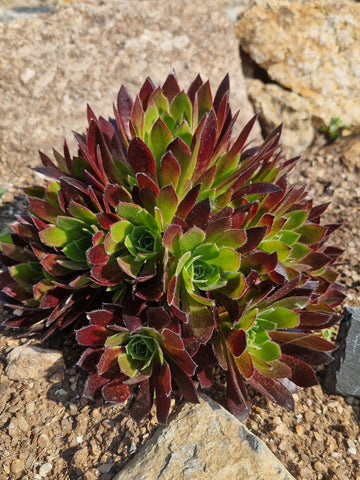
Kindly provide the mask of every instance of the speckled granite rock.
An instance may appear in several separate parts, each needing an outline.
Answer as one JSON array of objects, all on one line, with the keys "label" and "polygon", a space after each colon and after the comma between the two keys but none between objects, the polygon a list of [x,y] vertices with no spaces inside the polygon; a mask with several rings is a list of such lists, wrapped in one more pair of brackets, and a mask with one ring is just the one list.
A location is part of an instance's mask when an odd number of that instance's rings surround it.
[{"label": "speckled granite rock", "polygon": [[289,480],[294,479],[280,463],[265,445],[232,415],[218,404],[206,396],[202,397],[199,405],[186,404],[168,426],[160,428],[149,441],[113,480],[205,480],[222,478],[228,480]]},{"label": "speckled granite rock", "polygon": [[133,96],[149,74],[157,84],[163,82],[173,66],[183,88],[187,88],[198,72],[206,79],[210,79],[215,89],[226,73],[230,73],[233,109],[241,108],[241,124],[247,122],[254,113],[246,95],[244,79],[241,71],[238,47],[231,22],[217,3],[210,0],[185,0],[181,2],[174,0],[109,0],[100,3],[94,0],[89,1],[59,6],[54,12],[28,19],[21,18],[11,22],[0,24],[0,158],[4,179],[12,181],[19,173],[13,171],[14,159],[21,159],[22,167],[39,164],[37,149],[50,153],[51,146],[60,150],[63,136],[72,137],[71,130],[82,131],[86,128],[86,103],[90,104],[97,115],[112,115],[112,106],[121,84],[125,84]]},{"label": "speckled granite rock", "polygon": [[65,366],[62,353],[56,350],[46,349],[34,346],[23,346],[23,345],[14,348],[7,356],[7,365],[5,371],[6,374],[9,379],[18,381],[37,380],[58,371],[60,372],[64,370]]},{"label": "speckled granite rock", "polygon": [[346,123],[360,125],[360,4],[349,0],[339,2],[323,0],[305,1],[280,0],[273,4],[261,1],[241,14],[236,29],[242,48],[258,66],[265,70],[271,81],[283,87],[285,96],[286,89],[302,96],[310,105],[311,116],[317,126],[330,123],[331,117],[338,116]]}]

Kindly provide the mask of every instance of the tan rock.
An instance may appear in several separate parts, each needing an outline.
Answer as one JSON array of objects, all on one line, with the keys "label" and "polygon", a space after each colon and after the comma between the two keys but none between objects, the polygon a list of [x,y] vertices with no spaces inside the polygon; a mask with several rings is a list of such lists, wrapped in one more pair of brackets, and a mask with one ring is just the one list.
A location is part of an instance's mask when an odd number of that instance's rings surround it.
[{"label": "tan rock", "polygon": [[18,177],[18,172],[14,172],[15,159],[22,169],[27,165],[39,165],[38,149],[50,154],[52,147],[61,149],[64,135],[69,141],[73,154],[77,150],[71,131],[84,131],[86,127],[86,104],[89,103],[97,115],[113,116],[112,107],[121,84],[125,85],[132,95],[136,94],[148,75],[161,86],[173,67],[182,86],[185,90],[198,73],[210,80],[214,90],[228,71],[230,75],[233,110],[241,109],[240,124],[246,123],[254,113],[247,96],[239,58],[238,45],[231,21],[215,0],[184,0],[180,2],[173,0],[108,0],[104,2],[90,0],[86,2],[63,4],[52,13],[29,19],[23,18],[0,24],[0,158],[9,168],[8,178],[2,178],[3,184]]},{"label": "tan rock", "polygon": [[294,479],[285,469],[265,445],[242,424],[218,404],[203,395],[199,405],[186,404],[167,427],[160,428],[148,442],[113,480],[205,480],[222,478],[228,480],[288,480]]},{"label": "tan rock", "polygon": [[303,2],[288,0],[280,0],[275,3],[260,2],[241,14],[236,29],[242,48],[257,65],[264,68],[272,81],[302,96],[310,103],[312,115],[321,118],[324,124],[329,124],[331,117],[339,116],[345,123],[360,124],[360,4],[349,0],[343,0],[340,5],[334,0],[318,0]]},{"label": "tan rock", "polygon": [[5,372],[8,378],[19,381],[36,380],[43,378],[55,371],[65,369],[62,353],[58,351],[32,346],[17,346],[7,356],[7,365],[5,369]]},{"label": "tan rock", "polygon": [[283,126],[281,139],[281,143],[288,154],[294,155],[302,153],[312,142],[314,138],[314,129],[311,120],[311,111],[309,102],[301,96],[293,92],[286,90],[275,84],[269,83],[264,83],[257,79],[249,79],[246,79],[247,92],[255,110],[260,112],[260,120],[265,135],[269,133],[282,122]]}]

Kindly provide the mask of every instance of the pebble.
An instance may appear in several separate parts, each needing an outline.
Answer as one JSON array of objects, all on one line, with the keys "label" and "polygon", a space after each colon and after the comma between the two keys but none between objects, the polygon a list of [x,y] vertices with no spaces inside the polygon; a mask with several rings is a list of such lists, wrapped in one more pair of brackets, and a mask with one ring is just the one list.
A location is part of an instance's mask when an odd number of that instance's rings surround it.
[{"label": "pebble", "polygon": [[16,459],[12,461],[10,471],[14,474],[18,474],[22,472],[24,470],[25,466],[24,461],[20,459]]},{"label": "pebble", "polygon": [[42,478],[46,477],[48,473],[52,470],[52,466],[53,467],[51,463],[46,463],[42,465],[41,466],[38,473],[41,478]]},{"label": "pebble", "polygon": [[115,463],[113,462],[109,462],[111,463],[105,463],[98,466],[98,471],[103,474],[106,474],[110,472]]}]

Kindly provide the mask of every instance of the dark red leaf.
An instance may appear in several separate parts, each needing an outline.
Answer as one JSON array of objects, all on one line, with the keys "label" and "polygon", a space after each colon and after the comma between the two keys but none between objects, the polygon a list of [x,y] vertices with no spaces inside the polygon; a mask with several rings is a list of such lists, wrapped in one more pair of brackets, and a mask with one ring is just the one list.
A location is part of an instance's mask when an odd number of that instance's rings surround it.
[{"label": "dark red leaf", "polygon": [[239,357],[243,353],[246,348],[247,343],[245,330],[240,329],[238,330],[233,330],[230,334],[228,338],[226,339],[227,343],[229,346],[232,353],[235,357]]},{"label": "dark red leaf", "polygon": [[201,133],[199,150],[198,152],[196,164],[193,176],[194,182],[208,169],[212,156],[216,141],[217,124],[217,120],[216,115],[213,108],[208,115],[206,119]]},{"label": "dark red leaf", "polygon": [[187,94],[192,104],[194,105],[195,98],[196,94],[201,86],[203,85],[203,82],[201,78],[200,74],[198,74],[195,79],[191,84],[187,92]]},{"label": "dark red leaf", "polygon": [[190,212],[194,206],[195,204],[200,191],[201,185],[199,184],[191,189],[179,205],[177,209],[176,214],[178,217],[185,219]]},{"label": "dark red leaf", "polygon": [[170,103],[175,96],[179,94],[181,90],[179,86],[174,72],[171,72],[168,76],[166,80],[163,85],[162,90],[163,93]]},{"label": "dark red leaf", "polygon": [[105,384],[109,383],[109,379],[106,378],[97,374],[96,372],[88,377],[85,384],[84,395],[89,398],[95,400],[100,400],[102,397],[102,389]]},{"label": "dark red leaf", "polygon": [[287,365],[290,368],[291,372],[290,380],[297,385],[301,387],[308,387],[316,385],[319,383],[317,378],[312,368],[308,365],[302,361],[293,357],[282,354],[281,361]]},{"label": "dark red leaf", "polygon": [[87,315],[92,325],[96,325],[105,327],[105,326],[114,321],[114,313],[108,310],[103,309],[101,310],[95,310],[87,313]]},{"label": "dark red leaf", "polygon": [[136,178],[138,182],[140,188],[143,189],[147,187],[153,191],[155,195],[158,195],[160,190],[158,186],[150,177],[143,173],[136,173]]},{"label": "dark red leaf", "polygon": [[149,381],[145,380],[146,381],[141,382],[137,393],[135,401],[132,406],[130,410],[130,414],[133,419],[138,423],[147,415],[148,415],[150,411],[153,404],[153,388],[151,388]]},{"label": "dark red leaf", "polygon": [[247,256],[241,257],[241,270],[244,274],[248,274],[251,270],[255,270],[259,273],[266,273],[270,272],[275,269],[278,262],[277,256],[277,252],[270,254],[263,252],[258,252],[252,253]]},{"label": "dark red leaf", "polygon": [[150,307],[146,309],[146,314],[148,321],[148,326],[155,329],[160,332],[170,323],[171,318],[170,316],[163,307]]},{"label": "dark red leaf", "polygon": [[97,365],[101,355],[104,351],[103,348],[87,348],[83,353],[77,363],[77,365],[84,369],[85,370],[90,373],[95,373],[97,370]]},{"label": "dark red leaf", "polygon": [[131,333],[137,329],[141,328],[142,327],[142,323],[140,318],[137,316],[124,314],[122,318],[124,323],[126,327],[129,331]]},{"label": "dark red leaf", "polygon": [[228,407],[232,414],[242,422],[245,420],[249,413],[250,407],[249,401],[243,378],[239,371],[234,363],[234,360],[229,358],[228,361],[228,368],[226,377],[227,381],[226,391],[227,399],[227,403]]},{"label": "dark red leaf", "polygon": [[156,86],[149,76],[147,77],[139,92],[139,96],[143,106],[144,110],[146,110],[148,100],[152,93],[156,90]]},{"label": "dark red leaf", "polygon": [[128,398],[130,394],[130,389],[129,385],[122,383],[127,377],[122,377],[114,380],[108,383],[102,387],[102,396],[106,402],[115,403],[124,403]]},{"label": "dark red leaf", "polygon": [[115,365],[117,365],[118,359],[118,355],[119,355],[124,351],[123,347],[119,347],[118,346],[114,347],[108,347],[104,350],[98,363],[97,370],[99,375],[103,375],[107,370]]},{"label": "dark red leaf", "polygon": [[312,366],[320,366],[328,363],[334,360],[332,356],[326,352],[322,352],[302,347],[297,346],[290,344],[282,344],[281,349],[282,353],[292,357],[294,357]]},{"label": "dark red leaf", "polygon": [[155,399],[156,405],[156,411],[158,422],[166,424],[168,418],[171,400],[171,372],[168,364],[165,362],[161,365],[159,365],[153,375],[154,386],[156,395]]},{"label": "dark red leaf", "polygon": [[257,247],[264,237],[266,232],[267,227],[254,227],[246,230],[247,238],[247,239],[244,245],[237,250],[241,253],[247,253],[251,251]]},{"label": "dark red leaf", "polygon": [[229,93],[230,87],[230,85],[229,74],[227,73],[220,84],[215,95],[215,97],[213,103],[214,108],[216,112],[218,111],[220,104],[222,101],[225,95]]},{"label": "dark red leaf", "polygon": [[189,228],[196,226],[202,228],[205,224],[209,217],[211,213],[211,206],[209,197],[206,198],[195,204],[187,216],[185,220]]},{"label": "dark red leaf", "polygon": [[138,173],[142,173],[148,176],[153,182],[157,184],[157,174],[155,160],[149,147],[139,138],[135,136],[130,142],[128,152],[128,160],[129,164],[133,171],[135,175]]},{"label": "dark red leaf", "polygon": [[[131,136],[130,135],[129,128],[129,122],[133,105],[133,101],[130,95],[125,87],[121,86],[118,96],[117,101],[117,107],[122,126],[127,137]],[[123,129],[119,127],[120,132]]]},{"label": "dark red leaf", "polygon": [[294,401],[292,395],[289,391],[279,380],[272,378],[266,377],[262,375],[255,369],[253,376],[248,380],[251,385],[254,388],[267,398],[283,407],[287,410],[294,411]]},{"label": "dark red leaf", "polygon": [[109,255],[105,252],[104,245],[102,244],[97,244],[87,250],[86,254],[88,262],[92,265],[104,265],[108,262],[109,258]]},{"label": "dark red leaf", "polygon": [[111,333],[105,327],[98,325],[91,325],[82,328],[76,332],[76,338],[79,344],[86,346],[91,346],[104,345],[107,338]]}]

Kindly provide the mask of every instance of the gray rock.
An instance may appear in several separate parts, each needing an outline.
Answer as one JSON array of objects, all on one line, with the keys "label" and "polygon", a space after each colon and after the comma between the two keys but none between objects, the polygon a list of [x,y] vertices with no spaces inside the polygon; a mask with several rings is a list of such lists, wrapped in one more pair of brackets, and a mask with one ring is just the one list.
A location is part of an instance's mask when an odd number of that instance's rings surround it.
[{"label": "gray rock", "polygon": [[295,480],[286,470],[265,445],[232,415],[218,404],[204,395],[198,405],[186,404],[167,427],[161,427],[149,441],[124,468],[120,473],[115,476],[113,480],[205,480],[222,478],[228,480]]},{"label": "gray rock", "polygon": [[334,393],[338,393],[344,395],[360,397],[360,308],[354,307],[345,307],[344,314],[340,326],[336,341],[338,348],[333,354],[335,360],[328,366],[326,376],[326,386],[328,390]]},{"label": "gray rock", "polygon": [[19,381],[38,380],[57,371],[65,369],[62,353],[54,350],[41,348],[36,346],[19,346],[11,350],[7,357],[7,365],[5,369],[5,372],[8,378]]},{"label": "gray rock", "polygon": [[[61,5],[53,13],[29,19],[23,18],[0,24],[1,73],[0,80],[0,158],[8,168],[8,176],[2,179],[4,183],[18,177],[13,164],[34,166],[39,164],[38,149],[51,155],[52,147],[61,150],[64,135],[68,140],[73,154],[77,149],[71,131],[83,132],[86,127],[86,105],[88,102],[98,116],[113,116],[112,107],[121,84],[125,85],[134,97],[148,75],[161,86],[173,67],[182,86],[185,90],[198,73],[210,81],[214,91],[226,73],[230,73],[232,110],[241,109],[238,129],[253,116],[253,109],[248,99],[233,24],[221,8],[214,0],[184,0],[180,2],[176,0],[108,0],[104,2],[90,1]],[[260,130],[258,126],[253,135],[260,137]]]}]

